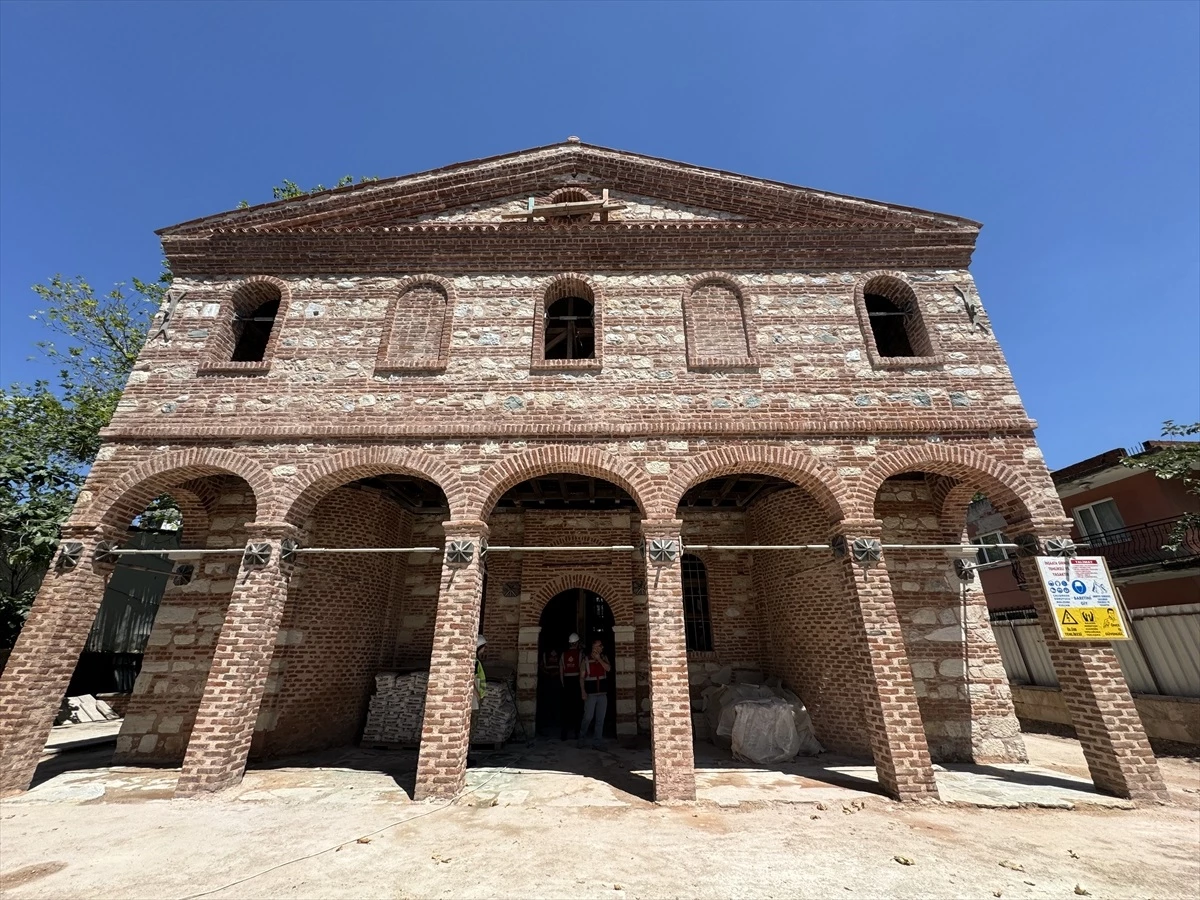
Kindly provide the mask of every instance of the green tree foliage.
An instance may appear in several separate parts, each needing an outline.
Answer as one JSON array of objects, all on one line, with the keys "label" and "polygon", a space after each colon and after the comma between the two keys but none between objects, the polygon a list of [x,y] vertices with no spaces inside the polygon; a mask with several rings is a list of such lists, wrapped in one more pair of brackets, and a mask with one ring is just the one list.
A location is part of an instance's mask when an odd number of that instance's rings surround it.
[{"label": "green tree foliage", "polygon": [[[41,576],[52,560],[58,541],[60,524],[69,513],[99,446],[99,431],[109,422],[145,339],[151,317],[158,308],[169,285],[169,272],[153,283],[134,279],[130,290],[123,284],[100,296],[84,279],[57,276],[33,288],[41,302],[32,318],[43,324],[52,337],[37,344],[42,356],[58,366],[57,380],[12,385],[0,393],[0,647],[11,645],[30,606]],[[178,515],[165,500],[154,504],[151,517],[166,521]]]},{"label": "green tree foliage", "polygon": [[[1200,496],[1200,441],[1189,441],[1185,440],[1173,445],[1151,450],[1123,459],[1122,463],[1127,467],[1150,469],[1160,478],[1180,481],[1189,494]],[[1175,523],[1163,549],[1176,551],[1184,541],[1188,530],[1200,527],[1200,514],[1189,512],[1183,514]],[[1200,422],[1181,425],[1169,420],[1163,424],[1162,434],[1164,438],[1185,439],[1200,433]]]},{"label": "green tree foliage", "polygon": [[[308,190],[301,188],[296,182],[286,179],[272,188],[273,200],[277,201],[295,199],[328,190],[347,186],[355,183],[352,175],[345,175],[334,184],[332,188],[319,184]],[[364,176],[359,179],[359,184],[378,181],[378,177],[372,176]],[[241,200],[238,205],[239,209],[250,208],[250,203],[246,200]]]}]

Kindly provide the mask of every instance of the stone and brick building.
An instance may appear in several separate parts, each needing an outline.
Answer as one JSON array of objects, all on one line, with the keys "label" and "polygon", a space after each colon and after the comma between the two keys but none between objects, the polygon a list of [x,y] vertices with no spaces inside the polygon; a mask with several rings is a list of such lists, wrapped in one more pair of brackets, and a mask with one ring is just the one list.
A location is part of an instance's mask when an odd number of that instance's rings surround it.
[{"label": "stone and brick building", "polygon": [[[614,652],[617,734],[651,741],[657,799],[694,797],[690,683],[715,666],[754,667],[781,678],[810,708],[818,737],[828,748],[874,759],[883,788],[899,799],[936,796],[931,764],[939,760],[1019,761],[1024,751],[982,593],[953,579],[946,546],[962,543],[968,502],[981,490],[1005,516],[1010,534],[1062,538],[1070,529],[968,269],[980,225],[962,218],[806,189],[569,141],[560,144],[202,218],[160,232],[175,278],[64,534],[60,565],[48,576],[0,683],[4,791],[24,790],[112,569],[109,550],[150,499],[167,492],[184,510],[183,548],[211,551],[166,590],[119,740],[117,759],[180,765],[179,795],[217,789],[238,781],[248,760],[355,742],[376,671],[416,666],[430,671],[416,787],[418,797],[452,797],[464,783],[475,633],[484,630],[492,657],[515,667],[521,716],[537,721],[540,630],[551,605],[570,591]],[[1126,797],[1161,798],[1162,781],[1110,646],[1059,643],[1046,623],[1055,665],[1097,786]]]}]

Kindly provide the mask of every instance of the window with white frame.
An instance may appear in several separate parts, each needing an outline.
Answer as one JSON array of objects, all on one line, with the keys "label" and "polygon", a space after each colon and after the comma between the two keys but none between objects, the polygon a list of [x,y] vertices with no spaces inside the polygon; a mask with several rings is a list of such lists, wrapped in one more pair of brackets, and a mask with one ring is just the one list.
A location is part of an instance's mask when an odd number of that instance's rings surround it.
[{"label": "window with white frame", "polygon": [[1096,545],[1126,540],[1125,525],[1114,500],[1110,498],[1074,508],[1073,513],[1082,539]]},{"label": "window with white frame", "polygon": [[995,545],[1010,543],[1001,530],[978,535],[971,539],[971,543],[981,546],[978,552],[978,562],[980,566],[1006,562],[1013,556],[1009,550]]}]

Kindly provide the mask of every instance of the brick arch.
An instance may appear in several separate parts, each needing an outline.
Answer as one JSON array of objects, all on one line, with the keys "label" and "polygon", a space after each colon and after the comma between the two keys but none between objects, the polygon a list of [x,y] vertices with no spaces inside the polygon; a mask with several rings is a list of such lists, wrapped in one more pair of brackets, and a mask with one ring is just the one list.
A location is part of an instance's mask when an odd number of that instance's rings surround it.
[{"label": "brick arch", "polygon": [[[1030,480],[1004,463],[984,453],[964,447],[942,444],[925,444],[899,450],[880,457],[864,473],[853,490],[857,514],[864,518],[874,518],[875,499],[882,484],[888,477],[909,472],[927,472],[956,479],[965,487],[984,492],[1011,524],[1034,518],[1062,519],[1062,514],[1055,495],[1054,500],[1042,495]],[[943,499],[943,511],[950,495]]]},{"label": "brick arch", "polygon": [[624,489],[637,504],[643,516],[647,516],[654,490],[647,475],[633,463],[622,460],[596,448],[570,445],[555,445],[531,449],[497,463],[484,472],[471,505],[472,517],[483,521],[490,515],[496,503],[507,490],[528,479],[548,474],[567,473],[600,478],[614,483]]},{"label": "brick arch", "polygon": [[110,486],[99,491],[96,499],[74,514],[69,524],[85,526],[126,527],[154,497],[190,480],[215,475],[234,475],[245,481],[254,496],[256,517],[271,508],[274,492],[269,473],[257,461],[233,451],[211,448],[193,448],[155,455],[121,475]]},{"label": "brick arch", "polygon": [[[853,300],[864,337],[869,359],[875,366],[934,365],[944,362],[932,332],[928,328],[920,299],[910,279],[902,272],[894,270],[876,270],[861,274],[855,283]],[[900,308],[912,314],[906,327],[914,355],[909,357],[882,357],[879,353],[867,309],[865,296],[868,292],[886,297]]]},{"label": "brick arch", "polygon": [[422,451],[393,447],[369,447],[339,453],[320,462],[301,472],[289,492],[291,499],[280,498],[281,506],[277,511],[282,520],[298,525],[302,524],[322,498],[335,488],[365,478],[387,474],[402,474],[429,481],[441,489],[449,505],[451,519],[464,519],[467,506],[467,496],[459,475],[437,458]]},{"label": "brick arch", "polygon": [[563,202],[571,202],[596,201],[600,198],[581,185],[575,185],[562,187],[552,192],[547,198],[547,203],[552,204]]},{"label": "brick arch", "polygon": [[627,592],[618,593],[611,584],[600,578],[588,573],[563,573],[546,582],[532,597],[529,607],[522,612],[529,614],[527,621],[539,621],[542,612],[551,599],[564,591],[575,589],[584,589],[599,595],[609,606],[613,613],[614,624],[618,626],[630,626],[634,624],[632,599]]},{"label": "brick arch", "polygon": [[679,505],[687,491],[696,485],[713,478],[740,473],[770,475],[787,480],[811,494],[835,522],[844,519],[851,504],[851,496],[841,476],[810,457],[783,448],[760,446],[733,446],[710,451],[696,456],[674,471],[653,517],[672,520],[676,518]]}]

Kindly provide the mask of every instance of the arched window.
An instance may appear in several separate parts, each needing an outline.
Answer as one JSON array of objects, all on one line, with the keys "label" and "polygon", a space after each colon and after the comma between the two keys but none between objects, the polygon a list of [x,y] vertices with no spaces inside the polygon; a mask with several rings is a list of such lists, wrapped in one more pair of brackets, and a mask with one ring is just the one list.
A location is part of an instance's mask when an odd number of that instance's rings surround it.
[{"label": "arched window", "polygon": [[210,331],[203,360],[198,371],[202,374],[228,374],[251,375],[268,373],[282,318],[287,312],[286,283],[272,278],[255,276],[242,283],[222,305],[219,319]]},{"label": "arched window", "polygon": [[871,278],[862,286],[860,312],[871,332],[869,340],[872,358],[878,363],[886,364],[917,360],[924,362],[936,361],[932,344],[922,318],[917,298],[912,288],[897,276],[878,275]]},{"label": "arched window", "polygon": [[390,301],[376,361],[376,374],[385,374],[409,371],[429,371],[442,370],[446,367],[450,337],[449,321],[452,304],[450,283],[433,276],[418,276],[402,286],[400,294]]},{"label": "arched window", "polygon": [[551,360],[595,359],[594,307],[592,302],[582,297],[571,296],[556,300],[548,306],[546,313],[545,344],[544,359]]},{"label": "arched window", "polygon": [[260,304],[247,314],[241,315],[235,314],[234,327],[235,345],[231,359],[235,362],[256,362],[264,360],[266,351],[279,309],[281,300],[277,297]]},{"label": "arched window", "polygon": [[708,652],[713,650],[712,627],[710,614],[706,571],[703,563],[696,555],[686,554],[681,559],[682,586],[686,643],[687,651]]},{"label": "arched window", "polygon": [[756,362],[749,322],[742,292],[730,278],[719,273],[709,273],[693,282],[685,292],[683,300],[684,320],[688,365],[692,368],[728,368],[754,366]]},{"label": "arched window", "polygon": [[544,289],[535,312],[531,369],[552,371],[562,369],[596,371],[601,369],[602,339],[602,304],[592,287],[583,276],[568,274],[555,277]]}]

